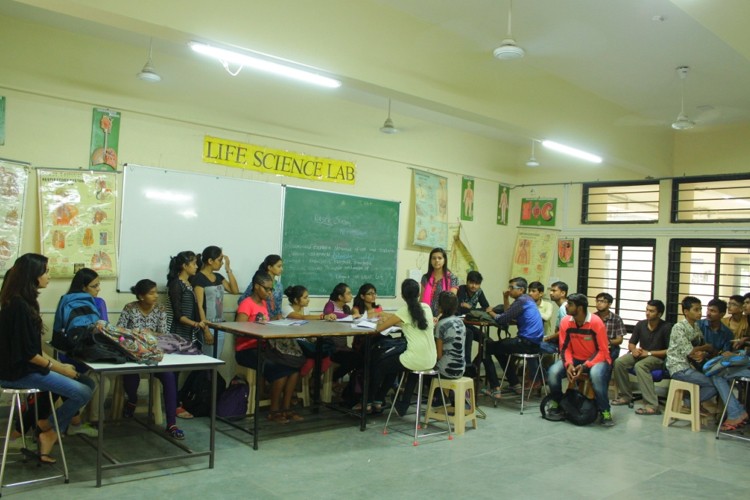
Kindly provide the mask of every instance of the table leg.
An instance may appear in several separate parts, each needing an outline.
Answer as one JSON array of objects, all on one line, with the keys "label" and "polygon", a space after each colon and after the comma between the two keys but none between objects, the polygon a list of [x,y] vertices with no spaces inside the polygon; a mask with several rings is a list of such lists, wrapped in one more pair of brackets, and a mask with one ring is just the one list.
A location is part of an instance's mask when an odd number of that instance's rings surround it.
[{"label": "table leg", "polygon": [[96,487],[101,487],[102,478],[103,452],[103,441],[104,415],[104,404],[106,395],[104,388],[104,372],[99,372],[98,385],[99,383],[98,398],[99,416],[97,425],[98,431],[97,444],[96,477]]},{"label": "table leg", "polygon": [[315,359],[314,367],[312,372],[313,384],[313,391],[312,395],[313,405],[316,410],[320,402],[321,376],[321,369],[323,355],[322,354],[322,338],[318,338],[316,342]]},{"label": "table leg", "polygon": [[256,384],[254,393],[255,403],[255,409],[253,417],[253,449],[257,451],[258,447],[259,416],[260,410],[260,393],[262,389],[261,380],[263,377],[263,366],[264,362],[263,357],[263,349],[261,343],[262,341],[258,340],[257,348],[258,354],[258,361],[255,384]]},{"label": "table leg", "polygon": [[360,421],[360,431],[366,431],[366,409],[369,395],[370,373],[370,368],[371,358],[370,354],[371,348],[371,335],[365,335],[365,341],[364,348],[365,352],[364,363],[364,371]]},{"label": "table leg", "polygon": [[215,451],[215,434],[216,416],[217,382],[217,370],[215,366],[211,370],[211,409],[210,414],[209,453],[209,468],[214,469]]}]

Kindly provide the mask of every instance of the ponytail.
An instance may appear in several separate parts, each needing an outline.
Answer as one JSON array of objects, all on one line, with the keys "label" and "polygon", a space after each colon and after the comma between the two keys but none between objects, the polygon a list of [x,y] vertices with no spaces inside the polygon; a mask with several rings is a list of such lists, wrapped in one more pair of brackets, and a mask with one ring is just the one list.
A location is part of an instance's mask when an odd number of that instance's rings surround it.
[{"label": "ponytail", "polygon": [[196,258],[196,254],[191,251],[183,251],[170,258],[169,268],[167,278],[167,283],[169,284],[173,281],[178,278],[183,266],[189,263]]},{"label": "ponytail", "polygon": [[401,290],[402,297],[407,305],[408,310],[413,320],[420,330],[426,330],[428,327],[428,323],[420,301],[419,300],[420,285],[414,279],[407,279],[402,283]]}]

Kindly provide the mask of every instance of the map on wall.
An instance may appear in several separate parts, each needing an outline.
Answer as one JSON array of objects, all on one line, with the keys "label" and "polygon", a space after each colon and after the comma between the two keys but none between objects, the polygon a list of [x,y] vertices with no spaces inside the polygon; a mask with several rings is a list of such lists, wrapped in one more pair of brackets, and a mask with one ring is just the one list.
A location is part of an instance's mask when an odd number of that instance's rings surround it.
[{"label": "map on wall", "polygon": [[87,267],[93,269],[102,277],[114,277],[117,272],[115,218],[116,202],[116,183],[115,174],[99,172],[60,170],[37,170],[39,190],[41,241],[42,252],[49,257],[50,277],[59,278],[72,277],[80,268]]},{"label": "map on wall", "polygon": [[445,247],[448,239],[448,205],[447,178],[439,176],[426,172],[413,170],[413,180],[415,207],[413,244],[430,248],[439,247]]},{"label": "map on wall", "polygon": [[522,228],[518,230],[511,267],[511,277],[523,277],[529,282],[538,281],[547,286],[550,277],[553,261],[557,259],[557,230],[546,230]]},{"label": "map on wall", "polygon": [[0,277],[11,267],[19,255],[21,242],[24,204],[28,175],[28,168],[23,164],[12,162],[0,161]]}]

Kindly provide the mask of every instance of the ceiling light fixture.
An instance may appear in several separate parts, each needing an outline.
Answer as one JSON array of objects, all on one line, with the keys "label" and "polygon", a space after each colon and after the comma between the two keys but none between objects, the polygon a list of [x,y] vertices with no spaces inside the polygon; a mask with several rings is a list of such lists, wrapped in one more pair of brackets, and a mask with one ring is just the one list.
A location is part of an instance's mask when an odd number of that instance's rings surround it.
[{"label": "ceiling light fixture", "polygon": [[549,140],[543,140],[542,144],[545,148],[549,149],[597,164],[602,163],[603,159],[599,156],[568,146]]},{"label": "ceiling light fixture", "polygon": [[385,121],[383,126],[379,130],[383,133],[390,134],[394,134],[400,131],[395,127],[393,122],[391,118],[391,101],[392,100],[388,99],[388,115]]},{"label": "ceiling light fixture", "polygon": [[695,126],[695,122],[689,119],[684,110],[684,92],[685,82],[689,70],[689,66],[679,66],[677,71],[681,81],[681,110],[676,120],[670,125],[673,129],[682,131],[691,129]]},{"label": "ceiling light fixture", "polygon": [[535,157],[535,143],[536,141],[532,139],[531,144],[531,155],[529,159],[527,160],[526,165],[527,167],[534,168],[535,168],[541,165],[540,164]]},{"label": "ceiling light fixture", "polygon": [[150,39],[149,47],[148,58],[144,66],[141,71],[137,75],[138,78],[144,81],[152,83],[156,83],[161,81],[161,76],[157,74],[152,62],[152,49],[153,39]]},{"label": "ceiling light fixture", "polygon": [[[341,86],[341,82],[305,69],[301,69],[300,65],[283,60],[259,54],[241,53],[197,42],[190,42],[189,45],[194,52],[217,59],[232,76],[236,76],[243,67],[247,67],[328,88],[337,88]],[[230,63],[238,65],[238,69],[234,72],[228,68]]]},{"label": "ceiling light fixture", "polygon": [[512,35],[512,9],[513,1],[509,0],[508,23],[508,29],[506,37],[501,43],[501,45],[493,51],[494,57],[501,60],[507,60],[518,59],[524,57],[525,52],[522,48],[518,46]]}]

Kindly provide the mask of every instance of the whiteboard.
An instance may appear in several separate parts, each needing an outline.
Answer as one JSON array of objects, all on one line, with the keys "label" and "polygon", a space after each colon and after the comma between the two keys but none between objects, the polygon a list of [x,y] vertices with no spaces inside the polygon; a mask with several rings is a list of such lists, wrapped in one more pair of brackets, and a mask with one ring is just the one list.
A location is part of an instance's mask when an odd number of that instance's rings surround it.
[{"label": "whiteboard", "polygon": [[[218,245],[231,260],[231,266],[242,293],[265,256],[272,254],[280,254],[283,211],[283,185],[126,164],[124,172],[119,247],[119,268],[117,291],[126,292],[142,278],[154,280],[160,289],[165,289],[170,257],[184,250],[191,250],[197,254],[210,245]],[[219,272],[227,277],[223,267]]]}]

